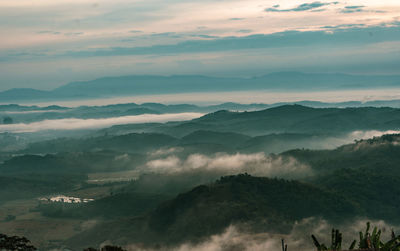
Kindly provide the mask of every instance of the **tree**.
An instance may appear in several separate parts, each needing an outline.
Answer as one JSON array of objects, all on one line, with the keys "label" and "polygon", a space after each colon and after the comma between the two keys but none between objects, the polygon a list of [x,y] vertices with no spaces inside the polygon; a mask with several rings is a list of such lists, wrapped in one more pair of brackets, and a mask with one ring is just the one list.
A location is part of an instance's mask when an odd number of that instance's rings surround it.
[{"label": "tree", "polygon": [[92,248],[92,247],[84,249],[83,251],[127,251],[122,248],[118,246],[112,246],[108,245],[103,247],[99,250],[99,249]]},{"label": "tree", "polygon": [[32,251],[37,250],[34,246],[30,244],[30,241],[26,238],[25,237],[11,236],[10,237],[4,234],[0,234],[0,250],[10,250],[17,251],[21,250],[26,251]]},{"label": "tree", "polygon": [[[371,223],[367,222],[367,227],[364,233],[359,231],[359,245],[358,243],[359,250],[368,250],[391,251],[400,251],[400,235],[396,236],[392,229],[391,239],[385,243],[381,239],[381,231],[376,226],[370,234],[370,224]],[[332,229],[332,243],[330,247],[326,245],[320,243],[314,235],[312,235],[313,242],[316,247],[318,251],[328,251],[326,250],[335,251],[341,250],[342,239],[342,235],[338,230]],[[351,244],[349,250],[354,250],[356,243],[355,239]]]},{"label": "tree", "polygon": [[3,120],[3,124],[12,124],[13,123],[13,119],[12,118],[7,116],[8,117],[4,117]]}]

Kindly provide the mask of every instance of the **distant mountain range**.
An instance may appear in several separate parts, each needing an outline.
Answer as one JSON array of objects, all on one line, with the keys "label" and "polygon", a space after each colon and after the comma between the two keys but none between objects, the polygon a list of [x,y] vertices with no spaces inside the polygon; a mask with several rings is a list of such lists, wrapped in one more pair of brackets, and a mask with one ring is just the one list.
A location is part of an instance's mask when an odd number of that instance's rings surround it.
[{"label": "distant mountain range", "polygon": [[297,105],[285,105],[256,111],[246,112],[238,112],[223,110],[208,114],[202,117],[188,121],[160,124],[147,124],[117,125],[101,131],[103,133],[120,135],[133,132],[152,132],[168,134],[177,137],[181,137],[199,130],[206,130],[220,132],[232,132],[255,136],[276,133],[327,134],[341,134],[350,133],[355,131],[374,130],[384,131],[389,130],[399,130],[400,126],[400,109],[386,107],[332,108],[313,108],[295,104]]},{"label": "distant mountain range", "polygon": [[254,111],[277,107],[284,105],[291,105],[295,104],[309,107],[318,108],[376,107],[385,107],[400,108],[400,100],[378,100],[366,102],[353,101],[334,103],[329,103],[314,101],[284,102],[269,104],[258,103],[248,104],[232,103],[232,102],[206,106],[201,106],[190,104],[178,104],[168,105],[157,103],[145,103],[141,104],[131,103],[119,104],[100,106],[95,106],[65,107],[53,105],[44,107],[34,106],[26,106],[14,104],[0,105],[0,118],[11,117],[14,123],[29,123],[37,121],[73,118],[85,119],[108,118],[149,114],[188,113],[186,112],[205,113],[210,113],[222,110],[231,111]]},{"label": "distant mountain range", "polygon": [[105,77],[90,81],[73,82],[49,91],[44,91],[26,88],[16,89],[11,89],[6,91],[0,92],[0,102],[4,103],[9,102],[39,100],[80,99],[120,96],[156,94],[186,93],[191,92],[249,91],[252,90],[300,90],[305,90],[310,91],[323,90],[366,89],[400,87],[400,75],[353,75],[334,73],[336,74],[288,72],[277,72],[258,77],[246,78],[228,78],[212,77],[193,75],[160,76],[142,75],[115,77]]}]

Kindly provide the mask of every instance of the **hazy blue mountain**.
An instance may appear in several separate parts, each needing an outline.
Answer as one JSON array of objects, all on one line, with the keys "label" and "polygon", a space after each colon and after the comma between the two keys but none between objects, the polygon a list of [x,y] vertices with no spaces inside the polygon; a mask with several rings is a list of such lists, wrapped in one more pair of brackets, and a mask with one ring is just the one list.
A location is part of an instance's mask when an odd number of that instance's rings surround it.
[{"label": "hazy blue mountain", "polygon": [[132,103],[98,106],[63,107],[54,105],[44,107],[34,106],[25,106],[13,104],[7,105],[0,105],[0,124],[7,117],[12,118],[13,123],[27,123],[50,119],[78,118],[82,119],[97,118],[107,118],[147,114],[154,114],[177,113],[190,112],[209,113],[221,110],[238,111],[255,111],[291,104],[297,104],[310,107],[318,108],[373,107],[389,107],[400,108],[400,100],[395,100],[381,101],[376,101],[364,102],[354,101],[335,103],[327,103],[315,101],[302,101],[291,103],[255,104],[223,103],[217,105],[201,106],[186,104],[178,104],[168,105],[157,103],[146,103],[140,104]]},{"label": "hazy blue mountain", "polygon": [[0,92],[0,102],[4,102],[17,101],[24,100],[41,99],[51,98],[51,93],[47,91],[43,91],[29,88],[14,88],[16,89],[5,90],[7,91]]},{"label": "hazy blue mountain", "polygon": [[235,91],[252,90],[322,90],[355,89],[391,88],[400,86],[400,75],[362,75],[307,73],[292,72],[279,72],[251,78],[233,78],[211,77],[195,75],[154,76],[148,75],[143,75],[115,77],[106,77],[90,81],[73,82],[50,91],[42,91],[30,89],[13,89],[0,93],[0,102],[5,102],[44,99],[52,100],[63,99],[83,99],[100,97],[121,96],[151,94],[167,94],[176,93],[199,92]]}]

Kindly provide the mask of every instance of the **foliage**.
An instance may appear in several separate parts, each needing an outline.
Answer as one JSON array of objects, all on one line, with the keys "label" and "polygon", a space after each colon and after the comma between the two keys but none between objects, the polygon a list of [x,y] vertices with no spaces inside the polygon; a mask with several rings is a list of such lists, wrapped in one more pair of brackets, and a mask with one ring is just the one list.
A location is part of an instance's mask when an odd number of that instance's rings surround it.
[{"label": "foliage", "polygon": [[282,239],[281,242],[282,251],[287,251],[288,245],[287,247],[287,243],[286,245],[284,239]]},{"label": "foliage", "polygon": [[107,245],[101,248],[102,249],[88,248],[84,249],[83,251],[127,251],[122,248],[118,246],[115,246]]},{"label": "foliage", "polygon": [[[391,239],[385,243],[381,239],[381,235],[382,231],[375,226],[371,234],[370,231],[370,224],[371,223],[367,222],[367,226],[365,232],[359,232],[359,237],[358,248],[361,250],[391,251],[400,251],[400,235],[396,236],[392,230],[391,234]],[[321,244],[314,235],[311,236],[314,243],[318,251],[331,250],[338,251],[336,250],[341,250],[342,239],[342,235],[338,230],[332,229],[331,246],[327,247],[325,244]],[[349,250],[354,250],[356,243],[356,239],[350,244]]]},{"label": "foliage", "polygon": [[7,116],[8,117],[4,117],[3,120],[3,124],[12,124],[13,123],[13,119],[12,118]]},{"label": "foliage", "polygon": [[0,234],[0,250],[10,250],[15,251],[19,250],[24,251],[32,251],[37,250],[34,246],[30,244],[30,242],[27,238],[23,237],[13,236],[9,236],[2,234]]},{"label": "foliage", "polygon": [[[311,236],[314,244],[317,248],[318,251],[331,250],[341,250],[342,242],[342,233],[337,229],[332,229],[331,238],[331,244],[329,247],[324,244],[320,244],[316,237],[313,235]],[[353,241],[349,248],[349,250],[352,250],[357,242]]]},{"label": "foliage", "polygon": [[323,191],[313,186],[299,182],[250,176],[245,174],[235,176],[225,176],[213,184],[198,186],[189,192],[178,195],[175,199],[162,204],[152,213],[149,220],[151,228],[158,232],[170,232],[169,240],[187,239],[198,238],[206,235],[219,233],[231,224],[247,223],[260,231],[272,230],[286,232],[294,221],[313,216],[323,216],[329,219],[337,219],[337,214],[343,219],[350,215],[356,214],[355,209],[351,203],[339,195]]}]

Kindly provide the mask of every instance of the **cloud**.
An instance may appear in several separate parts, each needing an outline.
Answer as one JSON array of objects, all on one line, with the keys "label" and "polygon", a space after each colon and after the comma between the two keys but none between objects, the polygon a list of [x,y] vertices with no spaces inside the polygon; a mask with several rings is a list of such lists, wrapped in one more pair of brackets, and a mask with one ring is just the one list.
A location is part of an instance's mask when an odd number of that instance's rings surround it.
[{"label": "cloud", "polygon": [[181,38],[181,35],[178,34],[174,32],[165,32],[161,33],[154,33],[149,36],[154,37],[168,37],[177,38]]},{"label": "cloud", "polygon": [[312,174],[312,171],[310,167],[299,162],[291,157],[271,156],[267,156],[263,153],[245,154],[237,153],[232,155],[224,153],[218,153],[213,156],[208,156],[201,154],[191,154],[185,159],[181,159],[174,155],[162,158],[151,160],[147,162],[142,171],[147,172],[151,172],[167,174],[181,173],[195,171],[215,172],[223,175],[231,175],[241,173],[248,173],[257,176],[296,178],[308,176]]},{"label": "cloud", "polygon": [[369,12],[376,13],[386,13],[386,11],[376,10],[364,10],[365,6],[361,5],[355,5],[353,6],[345,6],[342,10],[341,8],[340,13],[348,14],[349,13]]},{"label": "cloud", "polygon": [[344,13],[350,13],[361,12],[365,11],[362,9],[366,6],[345,6],[344,9],[343,9],[339,12]]},{"label": "cloud", "polygon": [[323,2],[316,1],[316,2],[309,3],[305,3],[297,6],[297,7],[289,9],[277,9],[281,6],[277,5],[275,5],[271,8],[268,8],[264,10],[267,12],[296,12],[312,10],[318,8],[329,5],[336,4],[339,2],[327,2],[323,3]]},{"label": "cloud", "polygon": [[168,157],[163,159],[159,159],[153,160],[147,163],[147,167],[155,171],[161,170],[161,172],[165,172],[163,171],[170,172],[171,170],[175,170],[173,172],[177,171],[175,168],[181,165],[181,162],[179,158],[175,156],[170,156]]},{"label": "cloud", "polygon": [[248,29],[242,29],[237,31],[239,33],[250,33],[254,30]]},{"label": "cloud", "polygon": [[[181,53],[226,51],[265,48],[270,48],[270,43],[266,41],[263,48],[259,46],[253,47],[251,43],[239,45],[232,39],[224,40],[226,47],[209,44],[205,45],[192,42],[186,43],[181,41],[202,28],[207,35],[227,38],[236,34],[241,36],[247,33],[235,32],[241,29],[252,29],[253,33],[262,34],[292,30],[316,30],[322,26],[346,23],[363,22],[369,26],[393,20],[399,15],[399,3],[394,1],[381,3],[376,2],[365,4],[372,9],[375,5],[388,12],[384,15],[376,15],[372,18],[366,15],[350,14],[339,15],[332,4],[334,0],[286,1],[266,1],[257,0],[249,2],[239,1],[147,1],[98,1],[92,2],[84,0],[68,4],[67,0],[53,1],[35,1],[34,7],[28,0],[14,1],[7,0],[0,3],[0,23],[3,24],[0,58],[2,64],[0,85],[2,89],[17,87],[49,88],[71,81],[94,78],[107,75],[142,74],[183,74],[179,66],[175,66],[173,60],[164,58],[166,54],[181,57]],[[235,59],[221,60],[205,69],[192,68],[183,73],[251,76],[255,74],[262,74],[264,70],[273,71],[288,70],[289,66],[285,63],[267,65],[271,62],[286,59],[290,63],[302,64],[304,60],[294,53],[290,57],[284,49],[274,51],[270,59],[260,53],[260,58],[265,58],[264,63],[250,55],[240,55]],[[387,72],[389,68],[378,62],[371,55],[370,59],[360,59],[363,64],[368,64],[369,69],[358,70],[335,62],[339,69],[328,66],[324,69],[319,68],[322,64],[315,62],[315,68],[301,71],[327,71],[368,72],[372,69],[380,74]],[[311,39],[292,42],[298,48],[298,53],[313,59],[332,61],[323,55],[310,55],[309,51],[302,49],[310,44],[315,45],[315,40]],[[295,10],[266,17],[263,10],[268,7],[275,10]],[[149,36],[153,32],[157,33],[174,32],[183,38]],[[136,67],[136,61],[150,61],[154,62],[154,67]],[[342,3],[340,7],[361,5],[360,1]],[[49,34],[37,34],[37,31],[53,31],[62,33],[57,36]],[[61,34],[84,31],[84,36],[65,36]],[[108,58],[90,58],[100,55],[122,57],[112,61]],[[200,55],[205,58],[219,60],[220,55]],[[321,15],[311,12],[325,9],[331,10]],[[140,57],[125,57],[132,55],[153,55],[144,59]],[[238,63],[248,60],[246,71]],[[398,66],[397,62],[390,65],[390,71],[395,71]],[[314,50],[327,51],[331,49],[312,46]],[[71,68],[71,73],[62,73],[60,68]],[[343,60],[353,59],[353,55],[347,55]],[[355,62],[351,66],[360,67],[359,62]],[[74,61],[85,57],[85,62]],[[370,66],[372,61],[380,67]],[[26,53],[15,57],[16,52]],[[136,40],[132,41],[130,36],[134,36]],[[48,68],[42,64],[50,64]]]},{"label": "cloud", "polygon": [[398,130],[379,131],[377,130],[370,130],[366,131],[355,131],[349,134],[350,138],[355,139],[353,140],[369,139],[375,137],[379,137],[383,135],[390,134],[400,134],[400,131]]},{"label": "cloud", "polygon": [[332,25],[323,26],[320,28],[327,29],[340,29],[357,28],[361,28],[366,27],[366,24],[358,23],[360,24],[346,24],[336,25],[332,26]]},{"label": "cloud", "polygon": [[200,34],[193,34],[189,36],[191,37],[206,38],[213,39],[218,38],[220,37],[212,35]]},{"label": "cloud", "polygon": [[233,21],[237,21],[244,20],[244,18],[230,18],[229,20]]},{"label": "cloud", "polygon": [[[263,49],[274,48],[297,47],[305,41],[307,41],[307,46],[330,46],[330,48],[337,48],[341,46],[357,46],[359,47],[375,43],[400,40],[400,33],[398,30],[398,25],[394,24],[388,27],[380,26],[368,27],[351,27],[342,26],[328,34],[325,30],[311,31],[288,31],[269,34],[256,34],[238,37],[221,37],[213,39],[189,40],[184,41],[173,44],[168,44],[148,46],[103,48],[75,51],[68,51],[64,53],[51,55],[42,53],[37,55],[28,53],[21,55],[21,59],[29,56],[39,58],[61,58],[65,57],[70,58],[102,57],[136,55],[165,55],[191,53],[219,52],[249,49]],[[11,61],[11,59],[17,60],[19,54],[0,56],[0,61]],[[365,34],[370,33],[379,33],[380,35],[365,39]],[[153,35],[157,36],[168,36],[172,33],[163,33]],[[306,46],[302,45],[303,49]]]},{"label": "cloud", "polygon": [[149,152],[150,156],[155,157],[163,156],[172,154],[182,152],[184,149],[181,147],[174,147],[170,148],[165,148],[159,149],[153,152]]},{"label": "cloud", "polygon": [[69,36],[79,36],[84,34],[84,32],[66,32],[68,33],[64,33],[64,35]]},{"label": "cloud", "polygon": [[43,31],[38,31],[37,34],[48,34],[57,35],[61,34],[61,32],[55,31],[49,31],[45,30]]},{"label": "cloud", "polygon": [[58,35],[73,36],[77,36],[82,35],[85,33],[83,32],[64,32],[64,33],[57,31],[44,30],[42,31],[35,32],[38,34],[45,34]]},{"label": "cloud", "polygon": [[146,114],[134,116],[126,116],[110,118],[96,119],[78,119],[74,118],[68,119],[44,120],[27,124],[21,123],[17,124],[5,125],[4,124],[0,125],[0,133],[5,132],[17,133],[26,132],[35,132],[49,130],[75,130],[96,129],[109,127],[114,125],[138,123],[159,123],[171,121],[178,121],[189,120],[203,116],[205,114],[197,113],[179,113],[175,114]]},{"label": "cloud", "polygon": [[358,9],[366,7],[362,5],[358,5],[360,6],[347,6],[344,8],[349,9]]}]

